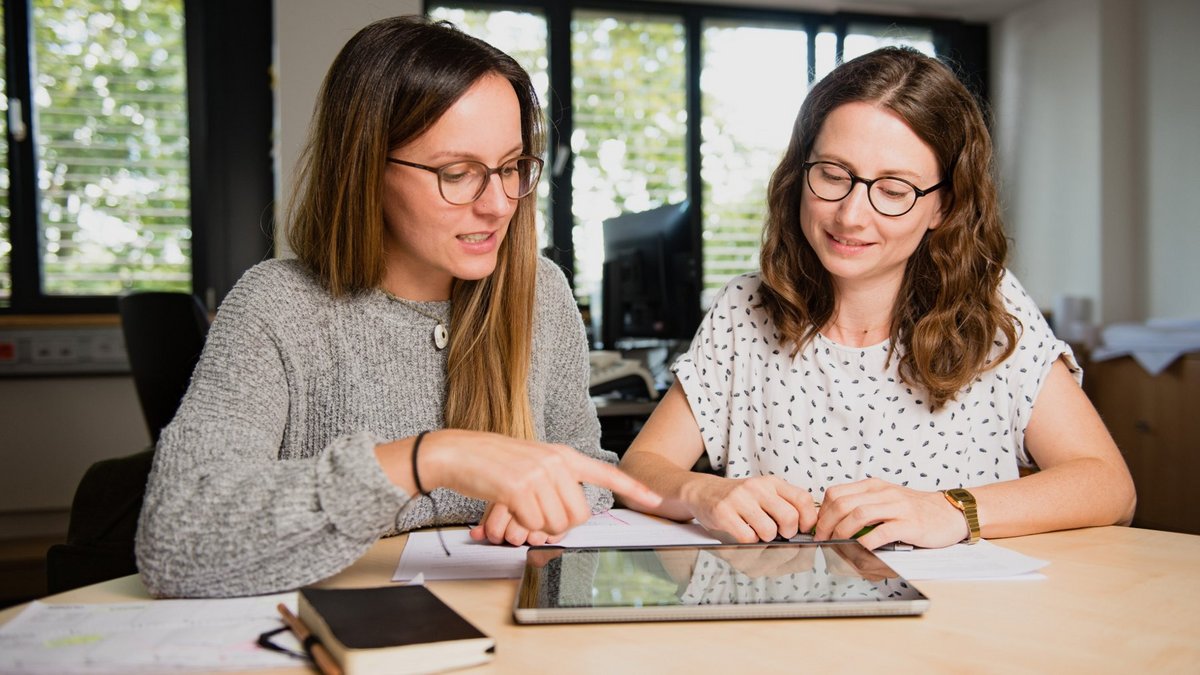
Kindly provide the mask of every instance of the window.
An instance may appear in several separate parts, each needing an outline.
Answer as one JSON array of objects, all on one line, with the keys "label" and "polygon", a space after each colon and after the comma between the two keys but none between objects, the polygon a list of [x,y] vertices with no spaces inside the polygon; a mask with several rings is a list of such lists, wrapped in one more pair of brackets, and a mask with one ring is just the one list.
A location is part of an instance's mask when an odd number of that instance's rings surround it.
[{"label": "window", "polygon": [[849,60],[885,46],[907,46],[915,48],[929,56],[936,56],[933,41],[933,31],[929,29],[913,28],[900,29],[890,25],[875,25],[863,23],[852,23],[848,26],[844,42],[843,60]]},{"label": "window", "polygon": [[234,6],[190,0],[1,0],[3,27],[0,108],[4,108],[0,161],[0,314],[115,312],[117,295],[139,289],[192,291],[214,305],[250,265],[269,254],[272,235],[273,174],[270,155],[273,100],[270,81],[272,13],[270,0],[246,0]]},{"label": "window", "polygon": [[[510,55],[529,73],[543,110],[548,111],[549,73],[547,21],[543,15],[524,11],[493,11],[443,7],[430,9],[431,18],[449,21],[472,35],[479,37]],[[549,223],[550,180],[542,180],[539,185],[538,241],[540,247],[546,247],[550,242]]]},{"label": "window", "polygon": [[[7,163],[5,183],[23,189],[24,208],[4,211],[4,242],[0,247],[6,254],[0,304],[11,304],[15,280],[10,270],[18,258],[33,265],[34,294],[45,296],[111,296],[130,289],[191,290],[191,236],[189,215],[188,129],[182,0],[125,0],[121,3],[32,0],[27,27],[29,61],[7,71],[29,74],[27,99],[8,92],[11,122],[27,131],[12,134],[14,154],[26,143],[32,146],[32,170],[18,176],[12,174],[13,158]],[[15,250],[11,242],[18,228],[29,228],[25,242],[36,242],[36,250]]]},{"label": "window", "polygon": [[[10,261],[12,248],[9,232],[10,228],[11,212],[9,206],[9,191],[10,177],[7,163],[0,163],[0,307],[7,305],[11,296],[11,265]],[[7,77],[0,76],[0,157],[8,157],[8,124],[9,106],[7,92]],[[4,6],[0,4],[0,75],[4,72],[7,64],[5,19]]]},{"label": "window", "polygon": [[957,66],[986,91],[986,27],[951,21],[859,15],[740,9],[670,3],[639,3],[636,12],[626,3],[527,0],[519,3],[476,0],[461,5],[451,2],[429,3],[430,15],[448,20],[507,51],[520,24],[535,16],[547,38],[545,47],[524,40],[512,52],[539,82],[548,81],[551,128],[548,216],[551,249],[564,255],[558,261],[572,273],[576,297],[586,306],[598,289],[603,258],[602,221],[624,211],[639,211],[687,199],[699,212],[695,223],[702,252],[703,304],[732,276],[757,268],[767,182],[787,144],[795,117],[808,89],[841,61],[886,45],[906,44],[931,55],[953,54]]},{"label": "window", "polygon": [[703,182],[703,306],[708,306],[711,296],[732,276],[757,268],[767,183],[785,148],[795,118],[808,87],[808,35],[802,27],[774,24],[748,24],[740,21],[718,20],[704,23],[700,82],[702,111],[701,170]]},{"label": "window", "polygon": [[572,242],[575,253],[575,294],[589,303],[599,295],[603,262],[603,221],[625,212],[638,212],[687,199],[686,140],[687,136],[686,71],[684,27],[679,17],[581,11],[574,14],[571,26],[573,128],[570,144],[573,167],[571,188],[574,223]]}]

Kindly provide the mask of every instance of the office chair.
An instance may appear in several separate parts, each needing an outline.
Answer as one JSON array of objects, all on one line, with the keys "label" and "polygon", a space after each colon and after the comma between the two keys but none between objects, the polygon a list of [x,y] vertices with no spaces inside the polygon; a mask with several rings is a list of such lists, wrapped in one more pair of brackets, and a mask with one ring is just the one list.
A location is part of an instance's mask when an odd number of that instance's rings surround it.
[{"label": "office chair", "polygon": [[53,594],[137,572],[134,542],[147,479],[152,465],[154,451],[152,447],[129,456],[104,460],[90,466],[79,483],[72,502],[66,543],[51,545],[46,554],[47,593]]},{"label": "office chair", "polygon": [[142,411],[153,443],[157,443],[160,432],[173,418],[190,381],[191,375],[204,344],[209,324],[207,312],[197,297],[190,294],[174,292],[137,292],[120,297],[118,304],[127,355]]},{"label": "office chair", "polygon": [[78,486],[72,502],[66,543],[52,546],[46,554],[47,592],[56,593],[137,572],[134,542],[147,479],[152,466],[154,449],[162,429],[171,421],[188,386],[210,325],[205,309],[196,297],[186,293],[140,292],[121,297],[118,302],[127,354],[142,411],[153,443],[151,447],[132,455],[100,461],[89,467]]}]

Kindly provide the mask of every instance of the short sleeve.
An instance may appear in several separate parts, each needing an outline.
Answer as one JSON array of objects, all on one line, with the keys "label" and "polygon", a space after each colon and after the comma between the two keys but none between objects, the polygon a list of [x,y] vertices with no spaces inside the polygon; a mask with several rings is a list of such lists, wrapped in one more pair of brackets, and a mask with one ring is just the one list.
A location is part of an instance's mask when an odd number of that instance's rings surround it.
[{"label": "short sleeve", "polygon": [[735,370],[735,345],[742,336],[746,318],[754,313],[750,305],[760,283],[756,275],[743,275],[733,279],[719,292],[697,331],[689,350],[676,361],[672,369],[686,396],[702,437],[710,463],[717,471],[725,468],[729,455],[730,434],[732,425],[731,410],[732,400],[737,396]]},{"label": "short sleeve", "polygon": [[1032,458],[1024,447],[1024,434],[1030,420],[1035,402],[1055,362],[1061,357],[1078,383],[1082,384],[1082,371],[1070,346],[1056,337],[1041,312],[1014,275],[1006,272],[999,289],[1006,308],[1017,321],[1017,344],[1011,356],[997,368],[1008,383],[1013,400],[1012,430],[1015,438],[1020,439],[1020,463],[1028,465],[1034,464]]}]

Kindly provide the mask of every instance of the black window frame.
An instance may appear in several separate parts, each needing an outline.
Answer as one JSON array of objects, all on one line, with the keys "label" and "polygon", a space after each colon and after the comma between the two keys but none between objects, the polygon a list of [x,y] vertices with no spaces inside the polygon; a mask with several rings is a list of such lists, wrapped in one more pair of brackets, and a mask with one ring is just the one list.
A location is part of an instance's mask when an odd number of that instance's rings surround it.
[{"label": "black window frame", "polygon": [[[271,77],[273,54],[273,4],[271,0],[184,0],[192,250],[191,267],[193,292],[213,309],[247,268],[272,254],[274,247],[274,175],[272,137],[274,98]],[[118,296],[44,294],[41,281],[40,221],[31,98],[30,0],[4,0],[4,22],[6,95],[22,100],[24,122],[29,131],[26,141],[14,140],[11,124],[8,128],[10,270],[12,281],[10,305],[0,308],[0,315],[115,314]]]},{"label": "black window frame", "polygon": [[[683,21],[687,43],[686,63],[688,123],[686,161],[688,176],[688,198],[692,208],[693,246],[699,260],[703,260],[703,186],[700,154],[702,30],[705,19],[743,20],[748,23],[783,22],[800,25],[812,37],[827,26],[836,32],[839,60],[849,25],[906,26],[932,30],[935,52],[955,70],[986,109],[989,89],[989,30],[988,25],[944,18],[906,15],[901,16],[847,12],[826,13],[802,10],[764,9],[720,5],[603,0],[423,0],[422,11],[427,14],[432,5],[450,5],[462,9],[530,11],[539,12],[546,17],[548,38],[549,110],[548,167],[560,166],[557,155],[563,147],[568,148],[573,131],[572,103],[571,18],[575,10],[602,11],[677,16]],[[564,161],[559,171],[542,177],[550,180],[550,226],[548,254],[563,270],[574,288],[572,161]],[[815,40],[808,40],[808,82],[813,81],[815,65]]]}]

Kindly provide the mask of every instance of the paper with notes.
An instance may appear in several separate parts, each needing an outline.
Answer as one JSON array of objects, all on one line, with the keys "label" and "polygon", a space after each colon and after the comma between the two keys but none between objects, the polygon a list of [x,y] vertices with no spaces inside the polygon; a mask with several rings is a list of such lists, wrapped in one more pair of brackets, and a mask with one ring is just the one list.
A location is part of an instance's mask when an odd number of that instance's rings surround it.
[{"label": "paper with notes", "polygon": [[[158,600],[127,603],[75,604],[50,604],[35,601],[0,629],[0,673],[14,673],[69,675],[77,673],[159,673],[293,667],[301,663],[291,656],[257,647],[256,640],[260,634],[282,625],[276,605],[282,602],[295,612],[295,592],[268,596],[211,600]],[[287,646],[292,634],[283,632],[274,639]],[[289,646],[299,648],[293,638]]]}]

